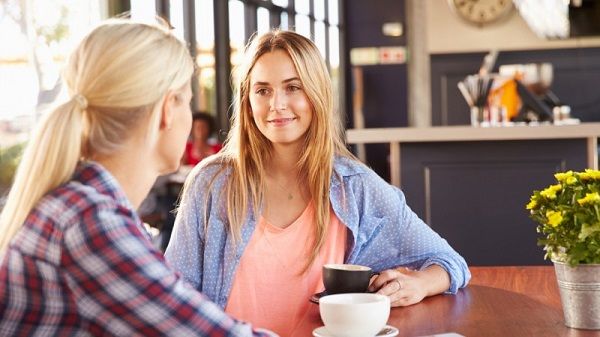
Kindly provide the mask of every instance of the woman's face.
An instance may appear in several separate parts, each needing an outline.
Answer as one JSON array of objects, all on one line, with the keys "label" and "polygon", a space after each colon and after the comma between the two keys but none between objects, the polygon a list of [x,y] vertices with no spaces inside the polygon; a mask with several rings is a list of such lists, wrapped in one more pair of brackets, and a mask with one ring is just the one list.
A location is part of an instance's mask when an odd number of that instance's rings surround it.
[{"label": "woman's face", "polygon": [[249,98],[254,121],[261,133],[275,145],[301,145],[304,136],[310,126],[312,118],[312,108],[295,67],[289,55],[284,50],[276,50],[261,56],[255,64],[250,74],[250,85]]},{"label": "woman's face", "polygon": [[192,129],[192,136],[194,140],[200,140],[204,142],[208,139],[210,135],[209,132],[209,126],[207,121],[202,119],[198,119],[194,121],[193,120]]}]

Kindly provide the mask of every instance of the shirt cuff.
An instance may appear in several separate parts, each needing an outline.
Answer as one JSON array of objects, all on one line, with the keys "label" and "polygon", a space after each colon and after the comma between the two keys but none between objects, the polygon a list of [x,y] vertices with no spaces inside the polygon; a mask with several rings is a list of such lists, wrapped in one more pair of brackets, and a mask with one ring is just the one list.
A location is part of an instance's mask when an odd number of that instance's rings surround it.
[{"label": "shirt cuff", "polygon": [[462,288],[466,286],[471,277],[470,271],[468,269],[465,264],[464,269],[463,269],[443,259],[437,258],[430,258],[421,266],[419,270],[423,270],[430,266],[434,265],[438,265],[444,269],[448,273],[450,281],[450,286],[448,290],[443,293],[445,294],[456,294],[459,288]]}]

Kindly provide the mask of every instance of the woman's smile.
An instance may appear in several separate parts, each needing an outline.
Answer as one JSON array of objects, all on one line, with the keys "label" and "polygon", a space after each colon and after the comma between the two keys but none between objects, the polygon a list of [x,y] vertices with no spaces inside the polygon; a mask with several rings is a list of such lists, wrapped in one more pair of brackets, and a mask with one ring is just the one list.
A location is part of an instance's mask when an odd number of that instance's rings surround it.
[{"label": "woman's smile", "polygon": [[268,123],[273,126],[278,127],[283,127],[288,125],[294,122],[297,118],[295,117],[290,117],[288,118],[277,118],[268,120]]}]

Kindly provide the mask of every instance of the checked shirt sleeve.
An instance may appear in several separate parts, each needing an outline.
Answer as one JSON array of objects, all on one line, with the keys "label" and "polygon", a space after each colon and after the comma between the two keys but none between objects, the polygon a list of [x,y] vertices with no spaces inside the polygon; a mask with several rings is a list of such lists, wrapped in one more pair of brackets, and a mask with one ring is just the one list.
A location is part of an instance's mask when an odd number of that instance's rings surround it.
[{"label": "checked shirt sleeve", "polygon": [[61,262],[74,303],[84,318],[90,332],[95,335],[111,334],[121,336],[274,336],[268,332],[262,333],[253,331],[249,325],[236,321],[223,313],[221,309],[188,285],[166,265],[161,253],[155,249],[140,230],[136,216],[132,215],[128,209],[111,205],[96,205],[84,213],[80,223],[70,227],[65,233]]}]

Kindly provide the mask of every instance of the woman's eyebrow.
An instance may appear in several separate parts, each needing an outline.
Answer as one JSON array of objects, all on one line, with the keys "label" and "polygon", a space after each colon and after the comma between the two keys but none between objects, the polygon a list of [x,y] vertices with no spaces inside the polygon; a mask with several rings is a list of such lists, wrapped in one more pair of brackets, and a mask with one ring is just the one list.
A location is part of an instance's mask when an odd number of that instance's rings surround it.
[{"label": "woman's eyebrow", "polygon": [[294,78],[290,78],[282,81],[282,83],[288,83],[294,81],[299,81],[301,80],[297,77],[292,77]]},{"label": "woman's eyebrow", "polygon": [[[265,86],[270,85],[270,83],[265,81],[258,81],[253,83],[253,86]],[[291,77],[293,78],[289,78],[282,81],[283,84],[295,81],[299,81],[301,80],[297,77]]]},{"label": "woman's eyebrow", "polygon": [[254,83],[253,86],[263,86],[268,85],[271,83],[262,81],[258,81]]}]

